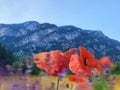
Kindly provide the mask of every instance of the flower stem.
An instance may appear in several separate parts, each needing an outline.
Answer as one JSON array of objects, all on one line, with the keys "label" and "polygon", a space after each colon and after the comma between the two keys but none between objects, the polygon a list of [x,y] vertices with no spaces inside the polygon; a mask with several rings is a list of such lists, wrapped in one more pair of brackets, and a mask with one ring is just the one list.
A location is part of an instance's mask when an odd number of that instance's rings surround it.
[{"label": "flower stem", "polygon": [[59,90],[59,77],[57,80],[57,90]]}]

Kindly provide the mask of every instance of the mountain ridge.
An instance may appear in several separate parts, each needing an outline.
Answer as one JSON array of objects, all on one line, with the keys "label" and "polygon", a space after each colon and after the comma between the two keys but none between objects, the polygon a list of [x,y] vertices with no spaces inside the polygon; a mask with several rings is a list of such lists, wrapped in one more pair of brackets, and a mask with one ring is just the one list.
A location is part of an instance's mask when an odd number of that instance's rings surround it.
[{"label": "mountain ridge", "polygon": [[105,35],[104,34],[103,32],[95,30],[86,30],[72,25],[62,26],[58,26],[54,24],[46,23],[40,23],[36,21],[26,21],[28,22],[13,24],[0,24],[0,43],[1,43],[7,48],[11,50],[16,56],[20,57],[27,54],[39,53],[40,52],[53,50],[58,49],[62,50],[63,52],[71,48],[77,47],[80,45],[84,46],[93,53],[94,53],[97,58],[101,58],[99,57],[102,56],[106,55],[111,56],[112,60],[115,62],[119,62],[120,60],[120,42],[116,40],[112,39]]}]

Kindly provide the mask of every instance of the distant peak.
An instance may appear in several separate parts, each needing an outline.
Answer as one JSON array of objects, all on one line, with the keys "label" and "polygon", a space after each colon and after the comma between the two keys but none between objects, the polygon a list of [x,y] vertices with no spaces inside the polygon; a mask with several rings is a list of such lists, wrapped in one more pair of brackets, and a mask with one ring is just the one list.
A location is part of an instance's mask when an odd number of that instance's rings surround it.
[{"label": "distant peak", "polygon": [[49,28],[53,27],[57,27],[57,25],[48,23],[42,23],[41,25],[44,27],[49,27]]},{"label": "distant peak", "polygon": [[38,24],[40,23],[36,21],[27,21],[25,22],[23,23],[26,24],[28,23],[29,24],[35,24],[33,23]]},{"label": "distant peak", "polygon": [[64,26],[59,26],[59,28],[64,29],[70,30],[73,29],[82,29],[77,27],[76,27],[72,25],[68,25]]}]

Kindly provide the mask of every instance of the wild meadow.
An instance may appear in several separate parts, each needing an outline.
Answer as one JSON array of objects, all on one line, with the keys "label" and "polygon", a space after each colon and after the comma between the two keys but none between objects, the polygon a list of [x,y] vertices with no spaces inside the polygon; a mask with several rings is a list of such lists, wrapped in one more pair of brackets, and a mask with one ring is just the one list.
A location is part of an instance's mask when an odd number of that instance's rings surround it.
[{"label": "wild meadow", "polygon": [[[0,78],[0,90],[57,90],[57,83],[58,77],[51,76],[47,75],[42,75],[44,76],[26,76],[28,77],[21,76],[23,77],[13,76]],[[92,79],[92,82],[88,82],[90,81],[86,79],[85,81],[81,82],[72,82],[69,80],[69,76],[63,77],[62,80],[59,81],[59,85],[58,90],[120,90],[120,76],[116,76],[112,75],[108,77],[110,78],[107,80],[102,74],[99,78],[98,75],[96,78],[95,75]]]},{"label": "wild meadow", "polygon": [[[0,90],[120,90],[120,77],[119,73],[120,63],[114,64],[108,56],[101,57],[101,58],[97,60],[91,52],[90,52],[85,48],[81,46],[78,48],[74,48],[67,51],[63,53],[59,50],[55,50],[48,52],[42,52],[38,54],[34,55],[34,57],[28,56],[25,57],[20,60],[15,62],[11,65],[6,65],[5,67],[7,68],[0,68]],[[79,53],[75,53],[79,51]]]}]

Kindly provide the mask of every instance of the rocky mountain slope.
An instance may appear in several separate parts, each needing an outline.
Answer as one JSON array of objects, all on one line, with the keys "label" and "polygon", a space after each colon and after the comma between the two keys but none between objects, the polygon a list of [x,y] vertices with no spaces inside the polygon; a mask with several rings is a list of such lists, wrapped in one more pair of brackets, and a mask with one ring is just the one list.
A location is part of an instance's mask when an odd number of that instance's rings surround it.
[{"label": "rocky mountain slope", "polygon": [[38,52],[47,51],[58,49],[65,51],[69,49],[69,48],[78,47],[79,45],[83,45],[93,53],[95,54],[96,58],[98,58],[104,55],[112,56],[111,57],[114,62],[120,62],[120,42],[117,41],[109,38],[110,37],[105,36],[101,31],[98,31],[84,30],[82,29],[74,26],[68,25],[70,26],[63,26],[59,27],[53,24],[45,23],[41,24],[35,21],[28,21],[28,22],[16,24],[0,24],[0,43],[1,43],[7,48],[12,51],[13,51],[16,56],[20,57],[27,54],[38,53]]}]

